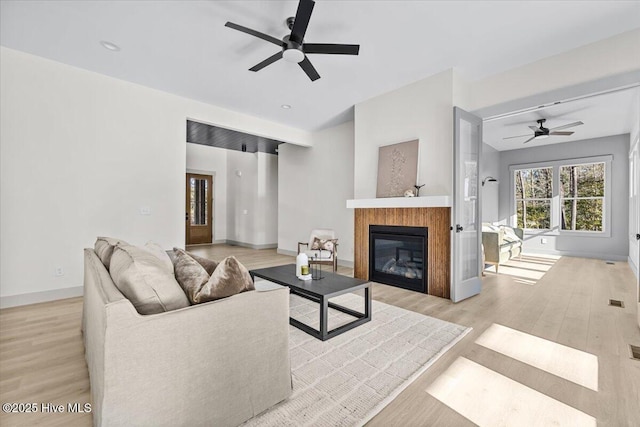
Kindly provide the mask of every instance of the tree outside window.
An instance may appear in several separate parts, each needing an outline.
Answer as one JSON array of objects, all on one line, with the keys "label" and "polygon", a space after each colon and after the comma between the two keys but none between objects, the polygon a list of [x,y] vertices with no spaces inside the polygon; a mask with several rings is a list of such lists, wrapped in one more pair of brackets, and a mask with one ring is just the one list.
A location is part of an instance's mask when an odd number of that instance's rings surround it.
[{"label": "tree outside window", "polygon": [[517,221],[517,227],[529,229],[551,229],[551,205],[553,190],[553,167],[545,167],[543,168],[536,168],[515,170],[515,194]]},{"label": "tree outside window", "polygon": [[586,164],[562,166],[559,168],[560,176],[560,200],[561,210],[560,223],[562,230],[583,231],[599,232],[603,231],[603,212],[605,192],[605,163],[592,163]]}]

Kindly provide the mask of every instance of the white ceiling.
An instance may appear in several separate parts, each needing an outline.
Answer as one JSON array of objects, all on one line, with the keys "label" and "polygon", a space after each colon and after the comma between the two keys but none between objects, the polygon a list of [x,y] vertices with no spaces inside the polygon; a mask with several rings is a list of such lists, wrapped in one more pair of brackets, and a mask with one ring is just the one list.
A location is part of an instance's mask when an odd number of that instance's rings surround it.
[{"label": "white ceiling", "polygon": [[[227,20],[280,38],[288,33],[283,20],[295,14],[297,1],[1,1],[0,6],[0,43],[5,46],[118,78],[306,130],[316,130],[352,118],[354,104],[455,66],[471,81],[624,32],[640,26],[640,1],[367,1],[317,0],[305,41],[315,43],[352,43],[361,45],[360,56],[316,55],[309,56],[322,78],[312,83],[297,65],[280,61],[257,73],[249,72],[249,68],[277,52],[276,46],[223,26]],[[121,52],[110,52],[99,45],[102,39],[121,46]],[[280,108],[281,104],[292,104],[290,111]]]},{"label": "white ceiling", "polygon": [[[499,151],[526,148],[629,133],[634,119],[632,115],[634,102],[640,94],[640,87],[581,99],[555,105],[542,109],[514,115],[500,119],[485,121],[483,127],[483,141]],[[585,124],[562,130],[575,132],[569,136],[553,136],[543,139],[536,139],[524,144],[534,133],[528,126],[538,126],[537,119],[547,119],[543,126],[550,129],[579,121]],[[519,138],[505,140],[503,138],[518,135],[527,135]]]}]

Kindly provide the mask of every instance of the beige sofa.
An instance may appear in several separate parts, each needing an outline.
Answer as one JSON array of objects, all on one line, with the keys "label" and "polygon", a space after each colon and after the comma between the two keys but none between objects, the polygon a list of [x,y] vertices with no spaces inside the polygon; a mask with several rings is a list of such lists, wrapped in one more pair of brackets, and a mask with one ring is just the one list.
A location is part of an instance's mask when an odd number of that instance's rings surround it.
[{"label": "beige sofa", "polygon": [[84,301],[83,326],[87,365],[89,369],[93,409],[94,426],[236,426],[288,397],[292,390],[288,340],[289,306],[289,292],[287,288],[268,286],[262,291],[249,291],[224,299],[153,315],[140,315],[114,284],[107,270],[92,249],[84,249]]},{"label": "beige sofa", "polygon": [[499,265],[504,263],[516,256],[521,256],[524,233],[522,229],[502,225],[496,226],[487,223],[483,223],[482,228],[482,241],[485,263],[494,265],[497,273]]}]

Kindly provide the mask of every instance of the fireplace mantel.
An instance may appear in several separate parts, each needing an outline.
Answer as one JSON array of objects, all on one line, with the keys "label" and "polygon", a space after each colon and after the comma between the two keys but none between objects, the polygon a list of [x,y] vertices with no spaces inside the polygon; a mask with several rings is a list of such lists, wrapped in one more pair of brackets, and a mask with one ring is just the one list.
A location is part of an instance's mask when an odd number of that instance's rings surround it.
[{"label": "fireplace mantel", "polygon": [[351,209],[358,208],[406,208],[429,207],[451,207],[451,200],[450,196],[422,196],[418,197],[396,197],[384,198],[362,199],[357,199],[347,200],[346,207]]}]

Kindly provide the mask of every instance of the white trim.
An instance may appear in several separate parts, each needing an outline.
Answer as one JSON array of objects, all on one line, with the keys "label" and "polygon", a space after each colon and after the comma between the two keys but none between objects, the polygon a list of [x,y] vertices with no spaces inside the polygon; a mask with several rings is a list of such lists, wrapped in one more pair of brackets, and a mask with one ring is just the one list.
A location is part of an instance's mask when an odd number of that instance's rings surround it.
[{"label": "white trim", "polygon": [[[564,235],[578,237],[596,237],[611,238],[611,190],[611,166],[614,155],[603,155],[596,156],[564,159],[509,165],[510,203],[509,224],[514,227],[517,226],[514,171],[524,169],[533,169],[549,167],[553,168],[553,176],[551,204],[551,229],[524,229],[525,235],[535,235],[542,232],[548,235],[560,236]],[[560,176],[559,169],[563,166],[571,166],[592,163],[605,163],[605,195],[603,201],[603,232],[567,230],[560,230]]]},{"label": "white trim", "polygon": [[19,306],[52,301],[82,296],[83,294],[83,286],[63,288],[46,291],[37,292],[14,295],[0,297],[0,309]]},{"label": "white trim", "polygon": [[409,197],[396,197],[367,199],[355,199],[346,201],[346,206],[348,209],[359,208],[373,208],[416,207],[451,207],[451,196],[431,196]]},{"label": "white trim", "polygon": [[627,259],[627,261],[630,267],[636,278],[636,279],[640,279],[640,273],[637,268],[630,256],[628,256]]}]

